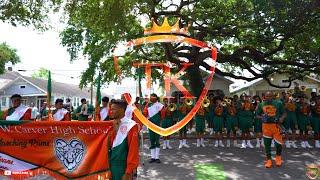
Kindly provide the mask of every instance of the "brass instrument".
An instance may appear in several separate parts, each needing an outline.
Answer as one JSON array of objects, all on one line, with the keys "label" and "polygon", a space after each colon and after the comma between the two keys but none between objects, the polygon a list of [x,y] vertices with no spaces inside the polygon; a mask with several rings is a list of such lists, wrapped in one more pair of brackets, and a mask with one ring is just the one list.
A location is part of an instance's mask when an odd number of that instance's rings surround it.
[{"label": "brass instrument", "polygon": [[255,99],[252,99],[251,102],[253,104],[256,102]]},{"label": "brass instrument", "polygon": [[228,104],[231,104],[232,100],[231,99],[227,99],[224,101]]},{"label": "brass instrument", "polygon": [[316,102],[315,101],[311,101],[310,104],[311,106],[315,106],[316,104]]},{"label": "brass instrument", "polygon": [[202,105],[202,107],[206,107],[204,108],[209,107],[210,103],[210,101],[207,97],[203,100]]},{"label": "brass instrument", "polygon": [[298,98],[294,98],[294,101],[298,103],[300,102],[300,99]]},{"label": "brass instrument", "polygon": [[224,106],[230,105],[232,102],[232,100],[228,97],[224,97],[222,102],[221,105]]},{"label": "brass instrument", "polygon": [[184,101],[185,104],[189,106],[190,106],[194,103],[193,102],[191,98],[186,98]]},{"label": "brass instrument", "polygon": [[281,93],[277,92],[275,93],[274,94],[275,98],[278,99],[280,98],[280,94]]},{"label": "brass instrument", "polygon": [[288,95],[292,96],[294,94],[294,90],[293,89],[289,89],[287,92]]},{"label": "brass instrument", "polygon": [[174,103],[170,103],[168,107],[169,111],[173,112],[177,110],[177,105]]},{"label": "brass instrument", "polygon": [[226,107],[227,105],[227,104],[224,100],[222,103],[221,101],[221,106]]},{"label": "brass instrument", "polygon": [[300,89],[302,92],[306,92],[307,89],[306,86],[301,86]]}]

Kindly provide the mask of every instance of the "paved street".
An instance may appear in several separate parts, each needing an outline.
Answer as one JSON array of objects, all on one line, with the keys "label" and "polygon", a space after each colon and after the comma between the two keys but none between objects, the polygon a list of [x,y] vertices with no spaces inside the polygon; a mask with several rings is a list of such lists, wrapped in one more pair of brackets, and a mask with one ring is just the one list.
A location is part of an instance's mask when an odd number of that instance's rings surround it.
[{"label": "paved street", "polygon": [[[189,144],[192,148],[186,149],[178,150],[178,140],[175,140],[175,142],[170,144],[175,148],[172,150],[161,150],[160,155],[162,162],[161,164],[150,164],[146,161],[149,159],[149,151],[145,143],[144,153],[145,165],[139,168],[139,179],[182,179],[186,180],[199,179],[250,179],[254,180],[259,179],[306,179],[305,170],[307,164],[314,163],[320,164],[320,149],[283,149],[283,156],[284,162],[283,166],[279,168],[265,169],[264,166],[264,154],[263,149],[218,148],[214,148],[211,140],[205,142],[208,147],[202,148],[196,148],[196,140],[189,140]],[[199,178],[194,167],[197,165],[208,165],[219,166],[223,168],[224,178],[221,176],[212,177],[209,173]],[[148,140],[145,140],[147,144]]]}]

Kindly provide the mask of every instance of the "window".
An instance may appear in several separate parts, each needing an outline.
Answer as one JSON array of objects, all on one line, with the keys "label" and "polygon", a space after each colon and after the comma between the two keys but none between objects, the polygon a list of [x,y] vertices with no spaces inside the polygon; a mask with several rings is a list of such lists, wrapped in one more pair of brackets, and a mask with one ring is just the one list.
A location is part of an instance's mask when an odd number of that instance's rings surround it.
[{"label": "window", "polygon": [[27,87],[24,85],[20,85],[20,89],[25,89]]},{"label": "window", "polygon": [[1,100],[1,105],[2,107],[6,107],[7,105],[7,97],[2,97]]}]

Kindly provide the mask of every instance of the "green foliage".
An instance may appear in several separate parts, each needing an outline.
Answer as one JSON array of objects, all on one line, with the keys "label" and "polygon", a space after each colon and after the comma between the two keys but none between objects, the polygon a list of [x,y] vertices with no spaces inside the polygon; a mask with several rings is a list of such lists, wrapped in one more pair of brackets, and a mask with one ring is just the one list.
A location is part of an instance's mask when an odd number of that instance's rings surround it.
[{"label": "green foliage", "polygon": [[[156,18],[158,24],[162,23],[164,14],[169,16],[169,23],[173,24],[178,17],[182,17],[181,26],[190,25],[191,37],[202,41],[206,41],[220,46],[218,61],[221,65],[217,70],[217,74],[239,79],[251,80],[262,77],[268,79],[272,73],[287,73],[291,75],[290,80],[299,78],[311,72],[319,74],[320,70],[319,56],[320,52],[320,25],[319,2],[310,0],[290,0],[286,1],[252,0],[220,0],[214,1],[210,0],[194,1],[155,1],[147,0],[121,1],[107,0],[103,1],[92,0],[88,1],[79,1],[68,8],[69,18],[68,26],[61,35],[63,45],[67,47],[73,61],[80,55],[86,55],[89,59],[89,68],[82,76],[81,85],[85,85],[92,81],[96,69],[100,69],[104,76],[103,81],[108,82],[117,80],[113,66],[112,53],[113,48],[119,43],[143,36],[143,24],[150,27],[150,17]],[[161,43],[136,47],[119,61],[123,75],[137,77],[129,64],[136,60],[161,61],[171,61],[179,66],[180,62],[176,58],[186,58],[195,64],[195,69],[193,68],[187,72],[189,83],[194,92],[199,92],[193,89],[203,85],[200,78],[194,78],[200,75],[199,66],[210,68],[203,60],[211,55],[207,52],[200,52],[198,48],[186,46],[184,49],[181,44],[175,44]],[[161,78],[160,74],[154,73],[155,78]]]},{"label": "green foliage", "polygon": [[38,0],[32,1],[10,0],[4,0],[6,1],[1,1],[0,6],[0,21],[5,22],[7,22],[14,26],[17,26],[18,24],[26,26],[28,25],[32,25],[37,28],[42,30],[48,28],[48,23],[47,22],[48,18],[48,14],[58,11],[58,10],[60,6],[59,6],[62,2],[61,0],[57,0],[43,1]]},{"label": "green foliage", "polygon": [[5,71],[5,64],[9,62],[13,63],[11,64],[15,64],[21,61],[18,55],[17,54],[17,50],[12,48],[8,45],[5,43],[1,43],[0,46],[0,74],[4,73]]},{"label": "green foliage", "polygon": [[33,78],[39,78],[47,80],[49,76],[49,70],[42,67],[43,68],[40,68],[36,73],[35,71],[32,75]]},{"label": "green foliage", "polygon": [[[173,24],[177,17],[181,18],[180,27],[189,26],[190,37],[219,46],[218,61],[220,65],[216,70],[217,74],[238,79],[251,80],[264,77],[271,85],[278,87],[268,79],[274,73],[285,73],[290,75],[290,81],[311,73],[320,74],[320,2],[316,0],[287,0],[283,1],[273,0],[203,0],[199,1],[187,0],[174,1],[170,0],[71,0],[63,3],[59,1],[41,1],[21,3],[20,1],[8,1],[0,5],[0,20],[14,24],[19,23],[25,25],[33,24],[36,26],[46,21],[48,10],[64,8],[67,25],[61,35],[61,41],[69,53],[71,61],[81,59],[84,55],[89,61],[89,67],[82,75],[80,86],[82,87],[92,83],[99,72],[103,75],[102,82],[109,82],[117,80],[113,65],[112,52],[116,45],[143,36],[143,26],[151,27],[150,19],[154,18],[158,24],[162,24],[163,16],[169,16],[169,23]],[[123,76],[138,78],[132,66],[132,61],[143,61],[156,62],[170,61],[176,65],[178,70],[181,65],[181,57],[195,64],[187,73],[190,86],[197,95],[195,88],[202,88],[203,84],[200,75],[199,67],[210,68],[204,60],[210,56],[210,51],[202,51],[198,48],[183,44],[169,43],[159,43],[135,47],[119,60]],[[161,78],[161,73],[153,73],[154,78]]]}]

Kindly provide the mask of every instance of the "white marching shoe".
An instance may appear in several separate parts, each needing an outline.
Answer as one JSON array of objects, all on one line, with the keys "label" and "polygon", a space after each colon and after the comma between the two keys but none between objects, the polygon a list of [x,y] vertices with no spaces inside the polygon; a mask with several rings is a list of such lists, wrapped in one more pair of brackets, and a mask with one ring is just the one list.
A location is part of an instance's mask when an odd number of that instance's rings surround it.
[{"label": "white marching shoe", "polygon": [[214,146],[214,147],[218,147],[219,146],[219,142],[220,141],[216,140]]},{"label": "white marching shoe", "polygon": [[243,140],[240,148],[246,148],[247,147],[246,144],[245,140]]},{"label": "white marching shoe", "polygon": [[201,137],[200,144],[202,147],[205,147],[204,143],[204,139],[202,138]]},{"label": "white marching shoe", "polygon": [[178,141],[180,142],[179,144],[179,148],[180,150],[183,146],[183,140]]},{"label": "white marching shoe", "polygon": [[291,141],[291,146],[296,149],[297,148],[298,148],[295,142],[296,141]]},{"label": "white marching shoe", "polygon": [[200,147],[200,139],[197,139],[197,142],[196,147]]},{"label": "white marching shoe", "polygon": [[191,147],[187,144],[186,139],[183,139],[183,146],[187,148],[189,148]]},{"label": "white marching shoe", "polygon": [[163,150],[167,149],[166,139],[163,143]]},{"label": "white marching shoe", "polygon": [[260,142],[258,139],[256,146],[256,148],[260,148],[261,147]]},{"label": "white marching shoe", "polygon": [[254,148],[253,145],[252,145],[250,140],[247,140],[247,146],[250,148]]},{"label": "white marching shoe", "polygon": [[222,141],[223,140],[219,140],[219,145],[220,147],[224,147],[224,145]]},{"label": "white marching shoe", "polygon": [[315,140],[315,148],[320,148],[320,141],[319,140]]},{"label": "white marching shoe", "polygon": [[170,140],[167,140],[167,148],[169,149],[173,149],[170,145]]},{"label": "white marching shoe", "polygon": [[231,145],[231,143],[229,139],[227,141],[227,145],[225,145],[229,148]]},{"label": "white marching shoe", "polygon": [[306,148],[306,145],[304,141],[301,142],[301,147],[304,148]]},{"label": "white marching shoe", "polygon": [[309,141],[305,141],[305,144],[307,148],[313,148],[313,146],[312,146],[307,142]]},{"label": "white marching shoe", "polygon": [[289,141],[285,141],[285,144],[286,148],[290,148],[291,146],[290,147],[290,142]]}]

